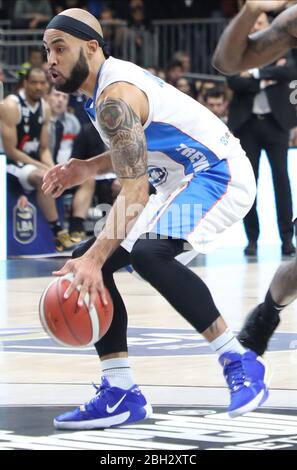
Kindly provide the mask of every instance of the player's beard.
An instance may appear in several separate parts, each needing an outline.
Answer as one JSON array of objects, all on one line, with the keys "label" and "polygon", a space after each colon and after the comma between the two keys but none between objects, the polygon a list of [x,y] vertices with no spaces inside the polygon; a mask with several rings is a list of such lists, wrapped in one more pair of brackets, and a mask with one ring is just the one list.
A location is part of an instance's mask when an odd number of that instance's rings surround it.
[{"label": "player's beard", "polygon": [[72,71],[69,78],[62,84],[56,84],[55,87],[56,90],[66,93],[73,93],[77,91],[81,86],[87,78],[89,74],[89,67],[82,48],[81,47],[79,57],[76,63],[73,67]]}]

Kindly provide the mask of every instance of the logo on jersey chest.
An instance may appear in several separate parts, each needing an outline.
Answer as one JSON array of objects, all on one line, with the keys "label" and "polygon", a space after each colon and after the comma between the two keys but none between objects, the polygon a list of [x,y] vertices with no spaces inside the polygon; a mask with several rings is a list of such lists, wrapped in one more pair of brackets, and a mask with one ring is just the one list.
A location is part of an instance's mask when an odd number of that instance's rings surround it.
[{"label": "logo on jersey chest", "polygon": [[[30,124],[31,110],[26,107],[22,107],[22,116],[24,123],[24,129],[25,133],[29,133],[30,128]],[[38,117],[37,116],[37,121],[38,125],[43,125],[44,121],[43,117],[40,113]],[[36,118],[36,113],[33,113],[32,111],[32,118],[33,116],[35,120]]]},{"label": "logo on jersey chest", "polygon": [[30,116],[30,109],[26,107],[22,107],[22,115],[25,121],[28,121]]},{"label": "logo on jersey chest", "polygon": [[164,167],[148,166],[148,170],[149,179],[150,183],[156,186],[160,185],[166,182],[168,176],[168,172],[166,168]]},{"label": "logo on jersey chest", "polygon": [[25,152],[31,155],[34,153],[37,153],[39,149],[39,142],[35,137],[34,139],[30,141],[28,140],[24,141],[22,148],[24,152]]}]

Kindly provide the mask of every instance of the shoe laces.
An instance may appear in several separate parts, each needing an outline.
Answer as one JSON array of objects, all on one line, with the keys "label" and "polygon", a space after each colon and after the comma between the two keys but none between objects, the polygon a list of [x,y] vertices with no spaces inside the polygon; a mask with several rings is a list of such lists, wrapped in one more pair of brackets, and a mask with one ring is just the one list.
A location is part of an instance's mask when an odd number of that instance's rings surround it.
[{"label": "shoe laces", "polygon": [[97,400],[103,396],[110,387],[110,386],[107,381],[103,380],[102,379],[102,383],[98,386],[94,383],[92,383],[93,388],[94,387],[96,391],[95,395],[90,401],[85,403],[84,406],[87,411],[89,408],[90,407],[96,407]]},{"label": "shoe laces", "polygon": [[225,376],[230,390],[232,394],[233,393],[236,392],[244,386],[244,381],[245,383],[246,378],[243,367],[241,361],[235,361],[225,366],[224,371]]}]

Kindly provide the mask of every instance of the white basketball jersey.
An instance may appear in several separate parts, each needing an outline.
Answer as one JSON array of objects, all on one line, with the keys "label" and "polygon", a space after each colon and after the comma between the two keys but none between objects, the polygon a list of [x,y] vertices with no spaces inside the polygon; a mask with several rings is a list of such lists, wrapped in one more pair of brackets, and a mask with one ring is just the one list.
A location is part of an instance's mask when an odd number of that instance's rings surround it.
[{"label": "white basketball jersey", "polygon": [[[157,191],[168,194],[186,181],[190,180],[195,173],[207,170],[223,159],[228,159],[245,156],[238,139],[234,137],[224,123],[200,103],[135,64],[110,57],[103,63],[98,75],[98,80],[93,99],[89,99],[86,104],[86,110],[103,140],[105,139],[97,121],[94,105],[100,95],[106,87],[115,82],[127,82],[136,86],[146,94],[149,105],[149,116],[144,126],[148,152],[148,171],[150,182],[156,187]],[[105,141],[107,147],[109,143]]]}]

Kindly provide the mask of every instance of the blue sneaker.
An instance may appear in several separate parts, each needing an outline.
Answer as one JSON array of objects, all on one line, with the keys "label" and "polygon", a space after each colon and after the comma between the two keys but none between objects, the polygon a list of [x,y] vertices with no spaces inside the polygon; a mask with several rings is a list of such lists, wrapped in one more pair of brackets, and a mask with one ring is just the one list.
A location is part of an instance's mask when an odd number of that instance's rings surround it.
[{"label": "blue sneaker", "polygon": [[96,388],[96,395],[88,402],[72,411],[64,413],[54,419],[54,426],[59,429],[90,429],[103,428],[136,422],[149,417],[152,413],[152,408],[143,395],[137,385],[133,385],[130,389],[126,390],[115,387],[111,387],[107,379],[103,376],[101,386]]},{"label": "blue sneaker", "polygon": [[236,353],[224,353],[219,358],[220,364],[224,367],[223,371],[231,394],[231,399],[228,411],[230,417],[235,417],[254,410],[265,402],[269,395],[267,387],[268,385],[268,369],[262,358],[258,357],[253,351],[247,350],[243,355]]}]

